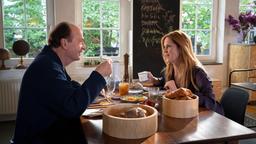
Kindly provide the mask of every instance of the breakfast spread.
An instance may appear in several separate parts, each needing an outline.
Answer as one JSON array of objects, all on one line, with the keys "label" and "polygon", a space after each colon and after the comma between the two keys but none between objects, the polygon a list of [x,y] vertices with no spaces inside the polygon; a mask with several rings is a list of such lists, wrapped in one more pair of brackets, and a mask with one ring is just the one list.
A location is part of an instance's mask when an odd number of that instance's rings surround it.
[{"label": "breakfast spread", "polygon": [[143,85],[139,82],[133,82],[135,83],[130,83],[129,86],[130,89],[139,90],[143,90]]},{"label": "breakfast spread", "polygon": [[153,87],[155,85],[151,82],[142,82],[142,85],[145,87]]},{"label": "breakfast spread", "polygon": [[99,105],[108,105],[112,104],[111,101],[106,101],[108,100],[99,102]]},{"label": "breakfast spread", "polygon": [[166,91],[166,93],[164,94],[166,98],[180,100],[188,100],[195,99],[195,97],[191,91],[192,90],[190,90],[186,88],[180,88],[174,91]]},{"label": "breakfast spread", "polygon": [[128,95],[130,96],[125,96],[121,97],[121,101],[124,102],[130,102],[134,103],[141,102],[145,101],[147,98],[146,96],[138,95]]}]

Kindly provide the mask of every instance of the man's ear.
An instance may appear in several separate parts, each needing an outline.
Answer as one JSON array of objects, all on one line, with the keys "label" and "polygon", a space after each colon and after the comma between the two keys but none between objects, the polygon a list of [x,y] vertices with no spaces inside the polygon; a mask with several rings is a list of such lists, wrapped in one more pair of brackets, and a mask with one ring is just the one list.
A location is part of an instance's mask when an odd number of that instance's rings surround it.
[{"label": "man's ear", "polygon": [[62,47],[65,49],[67,49],[67,43],[68,43],[66,39],[62,38],[60,41],[61,48]]}]

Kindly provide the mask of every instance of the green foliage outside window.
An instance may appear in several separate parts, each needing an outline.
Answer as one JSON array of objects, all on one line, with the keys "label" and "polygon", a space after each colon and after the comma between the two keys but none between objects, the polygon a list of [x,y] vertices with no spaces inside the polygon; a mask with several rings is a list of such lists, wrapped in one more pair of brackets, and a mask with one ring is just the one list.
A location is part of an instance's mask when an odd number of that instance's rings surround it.
[{"label": "green foliage outside window", "polygon": [[255,13],[256,13],[256,0],[240,0],[240,12],[245,12],[249,10],[250,10]]},{"label": "green foliage outside window", "polygon": [[86,46],[87,47],[85,53],[84,51],[84,56],[88,57],[111,56],[118,56],[119,54],[120,46],[120,42],[119,15],[120,7],[119,0],[83,0],[83,8],[82,6],[83,14],[83,29]]},{"label": "green foliage outside window", "polygon": [[198,55],[203,55],[207,56],[211,54],[211,47],[210,49],[211,43],[211,39],[212,13],[212,1],[206,0],[182,0],[182,30],[186,32],[191,38],[193,44],[194,52]]},{"label": "green foliage outside window", "polygon": [[4,38],[5,48],[9,49],[11,53],[12,57],[18,57],[13,53],[12,48],[13,42],[19,39],[23,39],[27,41],[30,45],[30,53],[29,51],[28,57],[35,57],[43,46],[46,44],[47,34],[46,10],[46,0],[2,0],[3,16],[3,22]]}]

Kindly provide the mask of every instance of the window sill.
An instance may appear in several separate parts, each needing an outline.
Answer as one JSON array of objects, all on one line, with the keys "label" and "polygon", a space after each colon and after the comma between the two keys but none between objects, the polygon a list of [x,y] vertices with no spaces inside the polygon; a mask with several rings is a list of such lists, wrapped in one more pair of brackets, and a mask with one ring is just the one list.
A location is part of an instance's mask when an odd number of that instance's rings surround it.
[{"label": "window sill", "polygon": [[200,62],[204,65],[222,65],[224,63],[212,62]]}]

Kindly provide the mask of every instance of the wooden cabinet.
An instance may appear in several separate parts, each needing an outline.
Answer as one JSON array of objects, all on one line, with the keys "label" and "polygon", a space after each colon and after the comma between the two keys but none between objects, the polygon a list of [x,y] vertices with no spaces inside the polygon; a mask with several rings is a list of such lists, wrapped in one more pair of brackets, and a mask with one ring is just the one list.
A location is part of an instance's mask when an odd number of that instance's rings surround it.
[{"label": "wooden cabinet", "polygon": [[222,84],[221,80],[217,79],[212,79],[213,92],[215,95],[216,100],[219,101],[221,99],[222,93]]},{"label": "wooden cabinet", "polygon": [[[228,76],[230,72],[235,69],[241,69],[256,68],[256,45],[254,44],[229,44],[229,46],[228,53],[229,51],[228,58]],[[237,82],[256,82],[256,71],[250,71],[246,72],[240,72],[234,73],[233,72],[232,77],[230,80],[232,83]],[[250,91],[250,101],[255,100],[256,100],[256,92]]]}]

